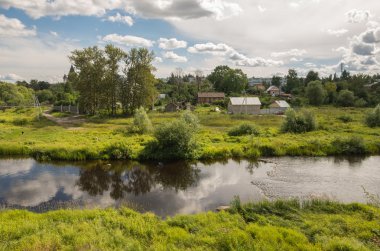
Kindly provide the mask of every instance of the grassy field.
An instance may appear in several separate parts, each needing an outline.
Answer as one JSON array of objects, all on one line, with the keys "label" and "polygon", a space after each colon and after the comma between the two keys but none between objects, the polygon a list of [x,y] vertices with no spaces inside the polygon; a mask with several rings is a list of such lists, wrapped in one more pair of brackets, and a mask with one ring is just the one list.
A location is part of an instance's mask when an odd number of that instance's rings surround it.
[{"label": "grassy field", "polygon": [[332,202],[311,201],[302,205],[297,201],[281,201],[242,205],[235,201],[230,212],[222,212],[218,213],[208,212],[195,215],[177,216],[163,220],[152,214],[141,214],[126,208],[99,210],[62,210],[39,214],[17,210],[0,212],[0,250],[380,250],[380,209],[373,206],[354,204],[345,205]]},{"label": "grassy field", "polygon": [[[211,107],[198,107],[195,112],[199,117],[201,124],[201,130],[196,136],[199,147],[195,159],[214,159],[235,157],[254,158],[261,156],[318,156],[348,154],[354,154],[357,149],[356,142],[352,143],[353,138],[359,142],[361,149],[368,154],[380,154],[380,129],[366,127],[363,123],[364,118],[369,109],[324,107],[307,109],[317,116],[318,130],[301,134],[281,133],[280,129],[284,116],[266,115],[262,116],[244,115],[231,115],[213,112]],[[132,123],[132,118],[102,118],[92,117],[60,125],[45,118],[36,119],[37,112],[32,109],[13,109],[0,112],[0,155],[5,156],[14,155],[31,156],[40,159],[73,160],[96,159],[138,159],[142,150],[153,139],[153,135],[141,135],[129,133],[128,129]],[[260,130],[260,136],[228,136],[227,131],[244,122],[251,123]],[[169,113],[149,112],[154,128],[179,117],[180,113]],[[67,119],[64,114],[53,114],[54,118]],[[342,122],[344,116],[349,116],[349,122]],[[362,150],[357,152],[363,154]]]}]

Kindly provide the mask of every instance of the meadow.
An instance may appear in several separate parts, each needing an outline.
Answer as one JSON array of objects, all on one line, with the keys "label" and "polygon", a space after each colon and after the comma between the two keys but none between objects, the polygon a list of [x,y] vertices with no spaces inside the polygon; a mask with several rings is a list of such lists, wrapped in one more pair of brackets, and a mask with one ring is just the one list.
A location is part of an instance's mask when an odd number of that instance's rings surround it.
[{"label": "meadow", "polygon": [[374,206],[359,204],[342,204],[325,201],[317,201],[301,202],[294,200],[241,205],[238,199],[234,200],[230,210],[217,213],[207,212],[195,215],[179,215],[171,218],[161,219],[151,213],[141,214],[126,208],[113,209],[61,210],[38,214],[20,210],[0,211],[0,250],[364,250],[380,250],[380,209]]},{"label": "meadow", "polygon": [[[195,137],[198,145],[194,159],[213,160],[231,158],[257,158],[261,156],[315,156],[365,154],[380,154],[380,128],[368,128],[363,122],[370,109],[364,108],[338,108],[330,106],[324,107],[310,107],[305,109],[314,114],[317,122],[317,130],[300,134],[288,133],[282,133],[280,129],[285,116],[271,115],[229,115],[224,112],[214,112],[214,107],[197,107],[194,113],[198,116],[201,126]],[[86,117],[61,124],[49,120],[42,116],[38,119],[38,113],[35,109],[20,108],[0,111],[0,156],[31,156],[40,160],[78,160],[101,159],[140,159],[142,151],[154,138],[152,133],[140,135],[130,131],[133,121],[133,117],[117,117],[113,118],[98,116]],[[155,111],[148,113],[154,128],[180,117],[180,113],[163,113]],[[228,136],[228,131],[242,123],[252,124],[259,131],[259,135]],[[66,118],[67,114],[53,113],[54,118]]]}]

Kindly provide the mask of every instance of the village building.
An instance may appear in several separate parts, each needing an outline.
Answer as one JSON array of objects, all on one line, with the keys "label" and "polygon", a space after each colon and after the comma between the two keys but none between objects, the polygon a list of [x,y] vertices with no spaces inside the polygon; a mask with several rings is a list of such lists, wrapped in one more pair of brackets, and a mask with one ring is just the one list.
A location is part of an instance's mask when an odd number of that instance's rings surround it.
[{"label": "village building", "polygon": [[165,112],[176,112],[180,110],[181,110],[181,106],[178,104],[171,102],[172,103],[168,103],[165,107]]},{"label": "village building", "polygon": [[266,92],[272,96],[279,96],[280,94],[280,90],[277,86],[273,86],[273,85],[269,87],[266,91]]},{"label": "village building", "polygon": [[270,108],[278,108],[278,110],[286,111],[289,107],[290,108],[289,102],[288,104],[286,101],[282,100],[276,100],[278,101],[274,101],[270,106]]},{"label": "village building", "polygon": [[215,102],[215,101],[224,100],[225,96],[225,94],[221,92],[199,92],[198,95],[198,103],[201,104],[209,104]]},{"label": "village building", "polygon": [[234,114],[260,114],[261,103],[258,97],[231,97],[228,106],[228,112]]},{"label": "village building", "polygon": [[258,91],[265,91],[266,89],[266,87],[264,83],[254,83],[250,85],[250,87]]}]

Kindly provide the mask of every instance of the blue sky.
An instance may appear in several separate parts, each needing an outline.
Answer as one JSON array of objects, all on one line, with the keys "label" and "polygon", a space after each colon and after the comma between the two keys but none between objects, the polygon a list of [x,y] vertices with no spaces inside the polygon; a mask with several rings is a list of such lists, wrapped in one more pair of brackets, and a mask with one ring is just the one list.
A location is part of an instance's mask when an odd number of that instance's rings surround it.
[{"label": "blue sky", "polygon": [[376,0],[357,1],[351,0],[225,0],[107,0],[100,1],[87,0],[0,0],[0,80],[8,81],[37,79],[58,82],[70,67],[68,56],[72,50],[95,45],[102,47],[109,42],[127,50],[133,47],[146,47],[155,52],[156,76],[161,77],[167,76],[179,66],[188,74],[200,69],[207,75],[217,65],[223,64],[242,69],[248,76],[267,77],[275,74],[284,76],[289,68],[295,68],[302,76],[310,70],[317,70],[322,75],[334,74],[339,68],[339,63],[343,63],[350,72],[380,73],[380,48],[380,6]]}]

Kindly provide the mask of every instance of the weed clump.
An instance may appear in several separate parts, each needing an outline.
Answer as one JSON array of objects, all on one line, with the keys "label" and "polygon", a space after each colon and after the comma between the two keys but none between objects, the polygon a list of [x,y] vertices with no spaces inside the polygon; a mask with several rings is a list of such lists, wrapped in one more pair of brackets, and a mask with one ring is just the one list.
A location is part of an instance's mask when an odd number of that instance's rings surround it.
[{"label": "weed clump", "polygon": [[134,132],[141,134],[147,133],[152,131],[152,124],[144,108],[142,107],[141,107],[137,109],[136,108],[133,121],[133,125],[131,131]]},{"label": "weed clump", "polygon": [[16,118],[12,121],[13,125],[18,126],[23,126],[28,124],[28,120],[25,118]]},{"label": "weed clump", "polygon": [[356,136],[351,136],[353,137],[345,138],[338,138],[333,141],[332,144],[335,149],[336,154],[351,155],[355,155],[364,154],[366,153],[366,149],[363,138]]},{"label": "weed clump", "polygon": [[368,114],[366,118],[365,122],[368,127],[380,127],[380,104],[378,105],[377,105],[375,109],[374,109],[369,113]]},{"label": "weed clump", "polygon": [[290,108],[286,111],[285,116],[286,114],[286,118],[281,128],[281,132],[301,133],[309,132],[315,130],[317,126],[316,125],[315,118],[313,114],[309,112],[305,111],[301,112],[297,112]]},{"label": "weed clump", "polygon": [[246,123],[243,123],[239,125],[232,128],[228,131],[228,135],[231,136],[235,136],[252,135],[257,136],[259,135],[259,131],[258,130],[254,125]]}]

